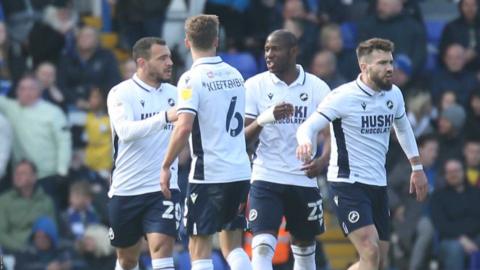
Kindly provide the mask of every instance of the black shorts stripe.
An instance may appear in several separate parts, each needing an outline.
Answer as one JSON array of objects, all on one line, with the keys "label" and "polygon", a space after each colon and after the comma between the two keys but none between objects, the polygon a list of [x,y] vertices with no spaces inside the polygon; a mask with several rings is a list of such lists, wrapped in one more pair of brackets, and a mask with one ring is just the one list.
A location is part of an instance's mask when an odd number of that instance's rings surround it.
[{"label": "black shorts stripe", "polygon": [[198,116],[197,114],[194,120],[192,132],[192,143],[193,153],[197,158],[194,167],[194,172],[193,176],[195,180],[204,180],[204,154],[201,136],[201,133],[199,123]]},{"label": "black shorts stripe", "polygon": [[337,119],[332,122],[333,126],[334,135],[336,140],[337,148],[337,164],[339,168],[337,178],[349,178],[350,172],[348,153],[347,151],[345,139],[345,135],[343,131],[341,119]]}]

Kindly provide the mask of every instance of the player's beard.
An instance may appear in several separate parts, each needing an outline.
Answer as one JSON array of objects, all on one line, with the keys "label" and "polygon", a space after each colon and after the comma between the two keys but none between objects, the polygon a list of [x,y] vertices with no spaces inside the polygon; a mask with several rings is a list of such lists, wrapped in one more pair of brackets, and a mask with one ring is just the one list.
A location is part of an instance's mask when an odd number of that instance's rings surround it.
[{"label": "player's beard", "polygon": [[161,72],[159,72],[152,68],[150,68],[148,72],[149,77],[159,84],[165,82],[169,82],[171,77],[172,76],[163,75],[167,73],[166,70],[166,69]]},{"label": "player's beard", "polygon": [[382,78],[379,73],[372,73],[371,78],[371,79],[376,85],[376,86],[382,90],[386,91],[390,91],[392,88],[392,82],[386,79],[386,73]]}]

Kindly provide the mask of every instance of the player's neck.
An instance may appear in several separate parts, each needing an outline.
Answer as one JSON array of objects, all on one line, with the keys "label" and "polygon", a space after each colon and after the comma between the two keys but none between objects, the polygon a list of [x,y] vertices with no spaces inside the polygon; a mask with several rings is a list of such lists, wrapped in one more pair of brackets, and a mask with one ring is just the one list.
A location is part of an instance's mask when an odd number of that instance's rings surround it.
[{"label": "player's neck", "polygon": [[364,83],[371,89],[377,92],[381,91],[381,89],[371,80],[370,79],[366,74],[362,73],[360,76],[360,80]]},{"label": "player's neck", "polygon": [[199,59],[201,58],[210,57],[215,57],[216,55],[216,50],[217,49],[213,48],[209,50],[196,50],[192,48],[191,51],[192,58],[194,62]]},{"label": "player's neck", "polygon": [[298,77],[299,72],[296,67],[296,65],[293,65],[291,66],[283,72],[276,74],[275,75],[282,81],[288,85],[289,85],[295,81]]},{"label": "player's neck", "polygon": [[156,88],[156,89],[160,87],[161,83],[160,83],[155,80],[150,79],[145,71],[141,69],[138,69],[136,73],[138,78],[143,82],[152,87]]}]

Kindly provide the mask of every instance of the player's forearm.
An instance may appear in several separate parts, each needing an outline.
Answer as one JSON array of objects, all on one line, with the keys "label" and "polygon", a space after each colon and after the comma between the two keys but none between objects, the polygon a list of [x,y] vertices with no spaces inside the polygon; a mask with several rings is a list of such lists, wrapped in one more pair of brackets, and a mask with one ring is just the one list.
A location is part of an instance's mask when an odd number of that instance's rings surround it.
[{"label": "player's forearm", "polygon": [[409,122],[405,115],[399,119],[395,119],[394,123],[394,127],[399,143],[407,157],[410,161],[412,165],[420,164],[419,155],[418,149],[413,131]]},{"label": "player's forearm", "polygon": [[318,113],[313,113],[305,122],[301,124],[297,131],[296,135],[297,141],[299,145],[308,144],[313,144],[313,138],[315,138],[319,131],[326,127],[329,122],[326,118]]},{"label": "player's forearm", "polygon": [[258,124],[255,120],[250,118],[246,118],[245,123],[245,137],[247,146],[248,146],[256,142],[263,128],[263,127]]},{"label": "player's forearm", "polygon": [[164,111],[160,111],[158,114],[144,120],[136,121],[129,120],[113,119],[113,124],[115,131],[119,138],[123,141],[130,141],[139,139],[143,138],[160,131],[164,128],[168,121],[167,117],[167,113]]},{"label": "player's forearm", "polygon": [[169,168],[180,153],[187,143],[189,136],[191,132],[191,127],[183,125],[176,125],[173,130],[167,151],[162,165],[163,168]]}]

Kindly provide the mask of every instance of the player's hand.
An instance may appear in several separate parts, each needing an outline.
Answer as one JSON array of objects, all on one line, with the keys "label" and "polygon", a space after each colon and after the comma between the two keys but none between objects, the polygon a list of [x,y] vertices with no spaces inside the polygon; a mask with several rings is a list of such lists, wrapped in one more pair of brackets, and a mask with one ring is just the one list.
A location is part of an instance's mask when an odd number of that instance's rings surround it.
[{"label": "player's hand", "polygon": [[326,166],[327,162],[328,162],[327,158],[320,157],[315,159],[314,159],[307,163],[302,166],[300,170],[305,171],[305,174],[310,178],[314,178],[321,174],[321,173]]},{"label": "player's hand", "polygon": [[273,114],[275,118],[275,120],[279,120],[291,117],[293,114],[293,105],[289,103],[283,102],[274,106]]},{"label": "player's hand", "polygon": [[422,201],[426,198],[428,190],[428,183],[426,177],[426,176],[423,170],[419,170],[421,171],[412,171],[411,175],[410,184],[410,194],[415,193],[416,193],[416,197],[417,201],[421,202]]},{"label": "player's hand", "polygon": [[467,254],[471,254],[478,251],[479,249],[479,248],[475,242],[473,241],[468,237],[464,235],[461,235],[459,239],[459,243],[460,243],[464,250]]},{"label": "player's hand", "polygon": [[169,188],[170,186],[170,181],[171,173],[169,167],[164,168],[163,165],[160,174],[160,182],[161,190],[166,200],[171,198],[171,193]]},{"label": "player's hand", "polygon": [[168,122],[173,122],[177,121],[178,117],[177,114],[177,108],[176,106],[171,108],[167,111],[167,118]]},{"label": "player's hand", "polygon": [[305,164],[309,163],[311,161],[312,157],[312,146],[310,143],[306,143],[298,146],[296,152],[297,159],[298,159],[304,163]]}]

